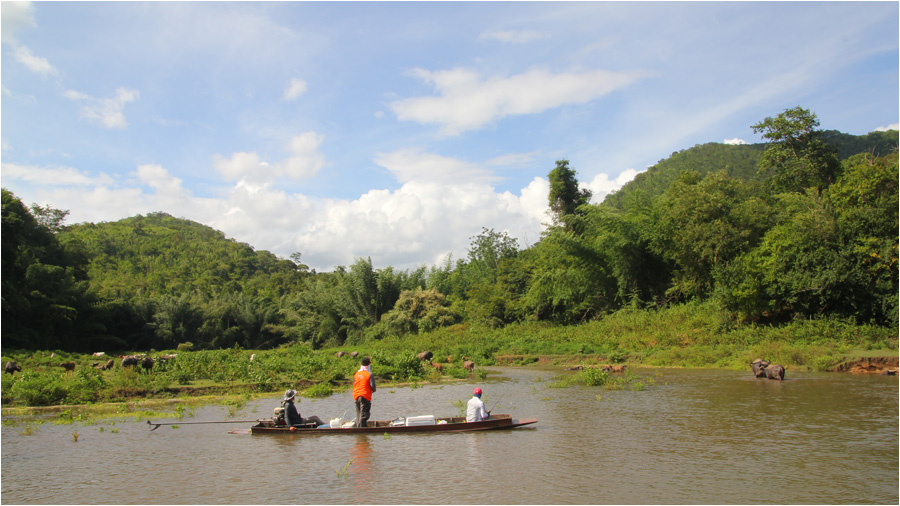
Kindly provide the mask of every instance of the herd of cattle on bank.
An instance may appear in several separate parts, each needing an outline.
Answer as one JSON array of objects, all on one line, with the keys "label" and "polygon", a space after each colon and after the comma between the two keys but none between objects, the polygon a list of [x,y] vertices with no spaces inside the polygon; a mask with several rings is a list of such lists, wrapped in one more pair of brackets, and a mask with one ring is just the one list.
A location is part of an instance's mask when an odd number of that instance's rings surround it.
[{"label": "herd of cattle on bank", "polygon": [[[160,355],[155,359],[143,354],[141,355],[124,355],[120,356],[120,363],[122,368],[132,368],[140,365],[143,370],[147,371],[151,371],[155,363],[159,363],[176,358],[176,354],[168,355]],[[103,370],[110,370],[114,368],[116,360],[111,358],[104,363],[96,362],[92,363],[92,368]],[[23,371],[21,367],[16,361],[8,361],[5,365],[4,372],[13,375],[17,372]],[[77,363],[70,361],[59,363],[58,366],[63,368],[66,373],[74,372]],[[104,356],[105,352],[99,352],[92,355],[96,357]],[[56,354],[51,354],[52,358]]]},{"label": "herd of cattle on bank", "polygon": [[[176,358],[176,354],[159,356],[155,359],[144,354],[139,355],[120,355],[120,363],[122,368],[133,368],[139,365],[147,372],[151,371],[155,363]],[[443,369],[442,364],[431,360],[434,356],[430,350],[417,354],[418,359],[429,364],[440,373]],[[112,370],[115,365],[116,360],[111,358],[104,363],[94,362],[91,367],[102,370]],[[14,374],[23,370],[16,361],[8,361],[5,365],[4,373]],[[67,373],[75,371],[76,362],[68,361],[59,364]],[[336,353],[337,359],[346,356],[356,359],[359,355],[357,351],[349,352],[340,351]],[[466,359],[463,363],[463,368],[473,373],[475,366],[474,362]],[[104,352],[93,353],[94,357],[106,356]],[[251,354],[249,361],[253,362],[257,354]],[[452,355],[446,358],[447,363],[452,363]],[[51,354],[52,358],[56,354]]]}]

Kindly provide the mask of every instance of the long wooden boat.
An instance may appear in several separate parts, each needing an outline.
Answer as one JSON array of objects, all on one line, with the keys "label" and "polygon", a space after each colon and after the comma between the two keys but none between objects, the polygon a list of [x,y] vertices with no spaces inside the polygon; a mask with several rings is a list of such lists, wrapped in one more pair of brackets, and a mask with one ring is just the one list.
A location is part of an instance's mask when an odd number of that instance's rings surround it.
[{"label": "long wooden boat", "polygon": [[270,420],[262,420],[257,424],[251,427],[251,434],[292,434],[299,435],[322,434],[381,434],[388,433],[392,434],[401,433],[449,433],[511,429],[537,423],[536,418],[513,419],[507,414],[498,414],[480,422],[466,422],[464,417],[458,417],[436,418],[433,424],[413,425],[399,424],[396,420],[378,421],[369,421],[364,428],[351,427],[343,428],[334,428],[298,427],[293,430],[285,426],[277,426]]}]

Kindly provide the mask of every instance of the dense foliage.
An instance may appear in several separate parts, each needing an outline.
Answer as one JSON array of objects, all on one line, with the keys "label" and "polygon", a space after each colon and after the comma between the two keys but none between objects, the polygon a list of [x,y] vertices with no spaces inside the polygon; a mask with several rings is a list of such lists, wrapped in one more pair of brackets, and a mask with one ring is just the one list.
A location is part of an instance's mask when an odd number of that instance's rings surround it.
[{"label": "dense foliage", "polygon": [[595,321],[624,310],[654,311],[696,302],[715,304],[729,315],[731,323],[777,325],[809,319],[838,318],[855,323],[896,328],[898,319],[898,135],[896,131],[857,136],[819,131],[816,115],[798,106],[752,126],[770,143],[738,146],[707,144],[674,153],[596,206],[587,203],[591,193],[578,189],[575,171],[562,159],[550,173],[553,222],[537,244],[523,250],[505,233],[486,228],[472,240],[467,258],[408,271],[374,267],[368,258],[323,274],[308,270],[296,253],[289,261],[230,239],[206,226],[160,213],[107,223],[61,226],[66,211],[24,206],[13,194],[3,190],[3,348],[79,350],[171,349],[189,341],[198,349],[267,349],[290,343],[306,343],[314,349],[429,334],[462,323],[473,328],[499,329],[529,321],[568,325]]}]

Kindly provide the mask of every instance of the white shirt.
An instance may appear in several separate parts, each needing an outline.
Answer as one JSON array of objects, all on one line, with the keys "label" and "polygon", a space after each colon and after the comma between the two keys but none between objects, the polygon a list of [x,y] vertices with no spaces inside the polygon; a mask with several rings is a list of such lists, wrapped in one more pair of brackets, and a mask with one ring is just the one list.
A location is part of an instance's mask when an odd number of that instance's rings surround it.
[{"label": "white shirt", "polygon": [[483,402],[478,396],[474,396],[467,402],[467,411],[466,422],[478,422],[489,417]]}]

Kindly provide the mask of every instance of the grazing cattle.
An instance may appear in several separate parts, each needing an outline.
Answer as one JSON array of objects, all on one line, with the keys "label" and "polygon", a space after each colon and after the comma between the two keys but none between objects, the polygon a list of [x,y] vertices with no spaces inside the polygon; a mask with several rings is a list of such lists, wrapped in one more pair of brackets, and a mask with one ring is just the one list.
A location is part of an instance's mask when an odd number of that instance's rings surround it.
[{"label": "grazing cattle", "polygon": [[422,361],[430,361],[434,354],[430,351],[425,351],[418,354],[417,355],[418,359]]},{"label": "grazing cattle", "polygon": [[106,355],[105,352],[96,352],[92,354],[92,356],[97,357],[101,357]]},{"label": "grazing cattle", "polygon": [[344,351],[340,351],[336,353],[336,357],[338,358],[342,358],[346,353]]},{"label": "grazing cattle", "polygon": [[15,372],[21,372],[22,368],[19,364],[13,361],[9,361],[5,364],[5,368],[4,372],[10,374],[14,376]]},{"label": "grazing cattle", "polygon": [[104,366],[100,368],[104,370],[109,370],[113,369],[115,363],[114,359],[109,359]]},{"label": "grazing cattle", "polygon": [[132,356],[122,356],[121,365],[123,367],[133,367],[138,365],[138,360],[136,357]]},{"label": "grazing cattle", "polygon": [[154,362],[154,360],[150,357],[144,357],[141,361],[141,365],[143,369],[149,372],[153,368]]},{"label": "grazing cattle", "polygon": [[758,377],[763,377],[760,374],[760,370],[764,369],[770,365],[770,362],[765,360],[758,358],[751,363],[751,367],[755,376]]},{"label": "grazing cattle", "polygon": [[627,365],[622,364],[624,365],[612,365],[611,368],[610,372],[615,373],[622,373],[627,369]]},{"label": "grazing cattle", "polygon": [[75,371],[76,364],[75,363],[70,361],[71,362],[64,362],[59,364],[59,366],[64,368],[65,369],[66,373]]},{"label": "grazing cattle", "polygon": [[611,372],[612,368],[612,366],[608,365],[603,365],[600,367],[603,372],[607,372],[607,373]]},{"label": "grazing cattle", "polygon": [[92,368],[102,368],[101,364],[99,362],[96,362],[92,363]]},{"label": "grazing cattle", "polygon": [[356,358],[358,357],[359,353],[356,351],[354,351],[350,353],[351,358],[357,359]]},{"label": "grazing cattle", "polygon": [[468,360],[463,363],[463,368],[468,371],[474,371],[475,365],[473,361],[469,360]]},{"label": "grazing cattle", "polygon": [[431,361],[431,365],[439,372],[442,372],[442,366],[440,363],[432,362]]},{"label": "grazing cattle", "polygon": [[578,366],[574,366],[566,368],[565,370],[570,371],[576,371],[583,370],[585,366],[579,365]]},{"label": "grazing cattle", "polygon": [[770,365],[764,369],[765,376],[769,379],[774,379],[783,381],[785,373],[784,367],[780,365]]}]

